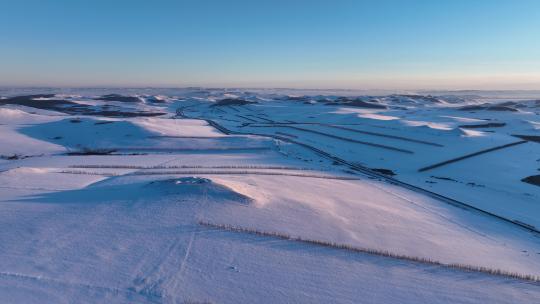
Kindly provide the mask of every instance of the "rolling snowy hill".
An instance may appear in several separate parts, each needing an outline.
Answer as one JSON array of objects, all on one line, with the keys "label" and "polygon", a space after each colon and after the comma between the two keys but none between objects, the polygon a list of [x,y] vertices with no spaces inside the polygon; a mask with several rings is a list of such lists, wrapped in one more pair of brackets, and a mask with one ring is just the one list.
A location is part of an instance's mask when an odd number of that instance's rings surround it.
[{"label": "rolling snowy hill", "polygon": [[128,89],[0,90],[0,298],[2,303],[475,303],[538,303],[540,294],[540,100],[513,92],[442,92],[372,95],[354,91],[244,90],[190,88],[186,89]]}]

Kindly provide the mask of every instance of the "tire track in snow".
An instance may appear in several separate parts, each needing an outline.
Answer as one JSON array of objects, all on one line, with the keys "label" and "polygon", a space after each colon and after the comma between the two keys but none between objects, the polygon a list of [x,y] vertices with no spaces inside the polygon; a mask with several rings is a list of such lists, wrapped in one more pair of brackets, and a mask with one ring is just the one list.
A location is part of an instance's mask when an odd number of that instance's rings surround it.
[{"label": "tire track in snow", "polygon": [[167,290],[164,285],[173,277],[169,270],[174,268],[175,261],[179,251],[181,250],[182,239],[178,236],[175,241],[166,249],[164,254],[160,258],[158,262],[148,271],[141,274],[135,278],[133,282],[135,286],[131,287],[140,294],[162,298],[168,297]]},{"label": "tire track in snow", "polygon": [[[182,243],[182,239],[178,236],[175,242],[171,245],[167,251],[167,253],[155,267],[149,275],[135,279],[134,283],[138,285],[142,284],[141,291],[151,295],[156,294],[163,298],[171,299],[172,302],[176,303],[177,301],[174,294],[168,294],[167,291],[170,290],[174,291],[178,290],[178,285],[182,283],[183,274],[185,270],[198,229],[196,226],[195,230],[191,232],[187,246],[184,254],[179,262],[178,272],[171,271],[177,262],[177,258],[179,255],[177,253]],[[176,161],[184,156],[180,155],[155,165],[156,167],[161,166],[163,167],[172,162]],[[137,168],[137,170],[125,175],[132,175],[144,173],[145,169],[143,168]],[[207,204],[208,198],[206,192],[202,202]],[[177,111],[178,116],[183,117],[183,113]],[[197,212],[196,218],[199,217]],[[168,271],[163,269],[168,269]]]},{"label": "tire track in snow", "polygon": [[195,237],[196,231],[195,231],[191,233],[190,239],[187,247],[186,252],[181,262],[180,269],[178,274],[180,279],[182,278],[185,267],[186,267],[187,261],[191,252],[191,250]]},{"label": "tire track in snow", "polygon": [[0,278],[3,277],[7,279],[24,280],[28,281],[32,281],[42,283],[55,284],[66,287],[72,287],[85,289],[103,292],[105,293],[118,295],[119,294],[123,294],[130,297],[134,295],[142,296],[146,299],[153,303],[162,303],[157,296],[149,297],[147,295],[139,293],[131,289],[124,289],[81,283],[68,282],[38,275],[29,275],[20,273],[10,272],[0,272]]}]

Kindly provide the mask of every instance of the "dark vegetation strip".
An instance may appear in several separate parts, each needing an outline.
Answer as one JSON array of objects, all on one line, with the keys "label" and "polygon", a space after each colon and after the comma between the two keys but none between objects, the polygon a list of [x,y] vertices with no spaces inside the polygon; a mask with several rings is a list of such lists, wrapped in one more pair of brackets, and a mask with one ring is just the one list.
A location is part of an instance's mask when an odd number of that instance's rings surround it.
[{"label": "dark vegetation strip", "polygon": [[411,184],[402,181],[372,170],[364,166],[350,162],[310,145],[282,136],[270,134],[263,134],[251,132],[247,132],[231,131],[212,120],[200,118],[190,118],[193,119],[198,119],[206,121],[211,125],[225,134],[252,135],[272,138],[300,146],[312,151],[321,156],[335,162],[349,167],[368,176],[374,177],[387,182],[415,192],[423,194],[427,196],[456,207],[464,209],[478,212],[482,214],[516,226],[531,232],[540,234],[540,230],[534,226],[520,221],[507,218],[474,206],[470,204],[460,201]]},{"label": "dark vegetation strip", "polygon": [[417,143],[434,146],[439,147],[444,147],[443,145],[436,143],[420,140],[405,137],[399,136],[391,135],[375,132],[359,130],[351,128],[340,126],[328,124],[320,124],[323,126],[350,131],[353,132],[364,134],[376,136],[390,138]]},{"label": "dark vegetation strip", "polygon": [[540,135],[526,135],[512,134],[512,136],[520,138],[524,140],[540,143]]},{"label": "dark vegetation strip", "polygon": [[[322,175],[304,174],[300,174],[277,172],[248,171],[149,171],[139,171],[131,173],[131,175],[256,175],[279,176],[288,176],[295,177],[316,178],[323,179],[340,180],[360,180],[359,178],[353,177]],[[73,174],[90,175],[94,175],[115,176],[119,174],[114,173],[81,171],[79,170],[62,170],[55,173]]]},{"label": "dark vegetation strip", "polygon": [[141,99],[137,97],[133,96],[125,96],[117,94],[111,94],[107,95],[104,95],[100,97],[94,98],[93,97],[94,100],[113,101],[125,102],[132,103],[137,103],[141,102]]},{"label": "dark vegetation strip", "polygon": [[231,232],[244,233],[264,237],[268,237],[322,247],[327,247],[351,252],[371,255],[422,264],[436,266],[447,269],[479,273],[537,283],[540,282],[540,276],[525,274],[481,266],[477,266],[458,263],[445,263],[435,260],[427,258],[394,253],[384,250],[374,249],[354,246],[346,244],[341,244],[333,242],[310,239],[299,237],[295,237],[284,233],[263,231],[255,229],[223,224],[218,224],[205,221],[198,221],[199,225],[207,227]]},{"label": "dark vegetation strip", "polygon": [[312,178],[328,179],[339,180],[361,180],[355,177],[337,176],[325,175],[303,174],[299,174],[278,172],[246,171],[158,171],[154,172],[142,171],[138,171],[132,174],[137,175],[174,175],[179,174],[186,175],[184,174],[195,175],[256,175],[283,176],[301,177]]},{"label": "dark vegetation strip", "polygon": [[212,120],[206,119],[204,119],[208,124],[216,129],[221,132],[227,135],[230,135],[231,133],[231,131],[230,131],[224,127]]},{"label": "dark vegetation strip", "polygon": [[108,109],[101,107],[78,103],[62,99],[35,99],[38,98],[51,98],[55,96],[54,94],[41,94],[35,95],[18,96],[5,99],[0,99],[0,105],[11,104],[26,106],[45,110],[49,110],[74,115],[98,116],[111,117],[149,117],[165,115],[167,113],[161,112],[142,112],[134,111],[136,112],[127,111],[124,109],[116,107]]},{"label": "dark vegetation strip", "polygon": [[281,166],[261,166],[239,165],[223,165],[219,166],[185,165],[181,165],[165,166],[161,165],[157,166],[150,166],[128,165],[73,165],[68,168],[86,168],[101,169],[99,168],[108,169],[199,169],[197,168],[206,169],[263,169],[286,170],[311,171],[314,169],[306,168],[301,168]]},{"label": "dark vegetation strip", "polygon": [[[75,156],[79,156],[98,155],[102,156],[111,155],[135,155],[138,153],[145,153],[151,152],[162,153],[166,153],[199,152],[228,152],[251,151],[267,151],[272,149],[269,147],[255,147],[249,148],[250,147],[233,148],[164,148],[142,147],[123,147],[119,148],[85,148],[81,150],[69,151],[63,155]],[[121,152],[126,152],[132,154],[126,154]]]},{"label": "dark vegetation strip", "polygon": [[110,150],[117,151],[133,151],[156,152],[174,152],[207,151],[262,151],[271,150],[271,147],[251,147],[229,148],[170,148],[148,147],[115,147]]},{"label": "dark vegetation strip", "polygon": [[436,168],[452,163],[456,162],[476,156],[494,151],[506,148],[525,143],[528,141],[524,140],[520,141],[486,149],[469,154],[459,157],[455,158],[422,168],[417,171],[419,172],[423,172]]},{"label": "dark vegetation strip", "polygon": [[[227,98],[214,102],[210,107],[220,107],[228,106],[226,107],[238,106],[242,106],[252,104],[256,104],[257,102],[250,101],[239,98]],[[235,110],[239,112],[238,110],[233,108]]]},{"label": "dark vegetation strip", "polygon": [[88,171],[70,170],[61,170],[53,173],[64,174],[84,175],[91,175],[106,176],[111,177],[117,176],[121,175],[117,173],[105,172],[92,172]]},{"label": "dark vegetation strip", "polygon": [[157,135],[153,136],[149,136],[146,138],[177,138],[194,139],[219,139],[223,137],[219,136],[184,136],[166,135]]},{"label": "dark vegetation strip", "polygon": [[528,183],[532,185],[539,186],[540,186],[540,175],[532,175],[534,176],[529,176],[520,180],[523,182]]},{"label": "dark vegetation strip", "polygon": [[116,152],[117,151],[116,149],[98,148],[89,148],[85,147],[87,148],[82,148],[81,150],[75,151],[70,151],[65,154],[73,156],[84,155],[109,155]]},{"label": "dark vegetation strip", "polygon": [[276,127],[282,127],[294,129],[301,131],[317,134],[319,135],[337,139],[344,141],[356,143],[385,149],[400,152],[409,154],[413,154],[414,152],[407,150],[390,146],[379,144],[363,141],[348,138],[339,136],[318,131],[299,127],[287,125],[276,125]]},{"label": "dark vegetation strip", "polygon": [[[329,124],[314,122],[296,122],[289,120],[284,120],[283,122],[279,122],[278,124],[283,125],[330,125],[335,125],[354,126],[364,126],[367,124],[357,123],[347,123],[333,124]],[[259,124],[264,125],[268,125],[271,123],[264,123],[260,122]]]},{"label": "dark vegetation strip", "polygon": [[507,124],[505,123],[489,122],[491,123],[480,124],[462,125],[459,126],[459,128],[473,129],[480,128],[492,128],[503,127]]}]

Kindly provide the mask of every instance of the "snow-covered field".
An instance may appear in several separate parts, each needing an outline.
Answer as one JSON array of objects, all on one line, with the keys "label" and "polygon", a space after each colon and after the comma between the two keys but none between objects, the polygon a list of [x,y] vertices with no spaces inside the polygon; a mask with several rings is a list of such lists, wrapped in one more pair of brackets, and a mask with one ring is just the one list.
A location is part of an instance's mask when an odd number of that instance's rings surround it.
[{"label": "snow-covered field", "polygon": [[423,92],[416,94],[376,94],[355,91],[190,89],[0,89],[0,303],[540,303],[540,92]]}]

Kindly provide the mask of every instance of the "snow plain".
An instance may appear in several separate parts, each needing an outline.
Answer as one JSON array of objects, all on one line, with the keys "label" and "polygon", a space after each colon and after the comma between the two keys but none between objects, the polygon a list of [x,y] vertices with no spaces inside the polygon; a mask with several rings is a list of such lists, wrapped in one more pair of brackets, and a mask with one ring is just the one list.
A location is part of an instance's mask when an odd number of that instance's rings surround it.
[{"label": "snow plain", "polygon": [[[371,254],[200,225],[201,221],[405,256],[447,264],[464,265],[540,277],[540,187],[520,180],[540,173],[540,143],[535,141],[540,125],[540,102],[529,96],[505,94],[504,99],[494,98],[493,93],[412,95],[368,96],[357,92],[196,89],[131,90],[84,89],[61,90],[0,90],[0,248],[0,298],[2,303],[462,303],[539,303],[540,284],[534,281]],[[421,168],[479,151],[523,140],[515,135],[531,135],[528,141],[421,172]],[[113,93],[138,97],[138,102],[100,100],[100,96]],[[464,203],[471,207],[452,204],[418,188]],[[54,96],[11,97],[46,93]]]}]

